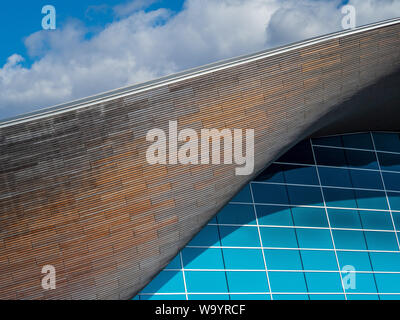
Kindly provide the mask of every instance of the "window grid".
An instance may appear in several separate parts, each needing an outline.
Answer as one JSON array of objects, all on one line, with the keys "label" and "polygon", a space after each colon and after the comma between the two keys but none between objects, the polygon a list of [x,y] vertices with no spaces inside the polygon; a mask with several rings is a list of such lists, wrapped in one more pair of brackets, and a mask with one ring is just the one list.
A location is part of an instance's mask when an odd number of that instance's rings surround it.
[{"label": "window grid", "polygon": [[185,270],[182,256],[182,252],[179,252],[179,256],[181,267],[181,268],[182,269],[178,270],[182,272],[183,281],[185,292],[185,299],[188,300],[188,295],[186,281],[185,274]]},{"label": "window grid", "polygon": [[[382,170],[376,169],[368,168],[345,167],[341,167],[337,166],[329,165],[318,164],[318,166],[323,168],[342,169],[347,169],[361,171],[377,172],[388,173],[395,173],[399,174],[400,172],[398,171],[388,170],[380,169]],[[275,164],[280,164],[292,166],[299,166],[316,167],[316,165],[314,164],[307,164],[303,163],[289,162],[276,161],[272,163]],[[400,191],[393,190],[393,192],[400,192]],[[378,151],[376,152],[380,153],[384,152]]]},{"label": "window grid", "polygon": [[373,146],[376,159],[378,166],[381,179],[384,190],[387,203],[391,218],[391,219],[393,226],[393,230],[395,233],[397,244],[400,252],[400,246],[398,236],[397,234],[395,225],[391,208],[390,202],[388,197],[384,179],[382,174],[380,162],[376,148],[374,138],[372,133],[370,133],[371,138]]},{"label": "window grid", "polygon": [[[297,205],[285,204],[268,202],[262,203],[255,202],[256,205],[265,206],[276,206],[289,207],[310,208],[325,208],[324,206],[312,205]],[[400,210],[376,209],[361,208],[351,207],[342,207],[330,206],[326,206],[327,209],[348,210],[353,210],[355,209],[361,211],[371,211],[389,212],[393,212],[400,213]],[[250,202],[241,202],[233,201],[228,204],[253,204]],[[396,231],[400,231],[400,228],[399,230]]]},{"label": "window grid", "polygon": [[[345,146],[343,141],[349,136],[336,136],[338,147],[317,139],[304,141],[299,156],[277,160],[273,164],[286,167],[266,178],[253,180],[229,204],[230,208],[224,213],[225,208],[206,226],[210,228],[200,242],[191,242],[179,254],[179,261],[166,267],[158,280],[158,286],[148,286],[135,298],[140,299],[314,299],[400,299],[400,247],[398,237],[400,230],[400,206],[392,207],[400,190],[387,189],[384,173],[400,173],[397,162],[390,157],[400,155],[400,152],[389,151],[381,138],[379,149],[374,140],[374,133],[359,133],[350,137],[352,142],[370,137],[369,147]],[[353,291],[344,288],[342,267],[350,262],[357,264],[355,273],[360,287]],[[329,185],[321,181],[320,170],[333,170],[326,176],[338,180],[337,174],[348,175],[349,186]],[[330,156],[326,149],[344,153],[343,162],[333,159],[338,165],[327,165]],[[246,212],[250,207],[255,217],[248,217],[244,220],[230,221],[230,215]],[[172,275],[182,273],[183,286],[167,286],[168,281],[176,281]],[[382,169],[380,157],[381,153],[389,157]],[[313,161],[300,158],[310,150]],[[321,158],[324,163],[320,163],[316,153],[324,148]],[[190,250],[198,250],[192,256],[192,261],[188,258]],[[218,241],[210,241],[217,233]],[[341,192],[345,192],[346,196],[336,196]],[[314,220],[306,220],[314,213]],[[327,200],[325,192],[330,193]],[[322,220],[322,212],[326,220]]]},{"label": "window grid", "polygon": [[[257,210],[255,205],[253,192],[251,183],[250,181],[249,186],[252,203],[253,208],[255,217],[258,234],[261,247],[263,247],[262,237],[261,236],[259,223],[257,214]],[[271,290],[270,282],[269,277],[267,265],[265,257],[265,254],[263,249],[261,249],[265,271],[267,279],[271,300],[273,300],[273,296]]]},{"label": "window grid", "polygon": [[[331,226],[328,212],[326,207],[326,203],[323,189],[320,178],[318,166],[315,155],[314,146],[311,138],[310,141],[311,147],[314,163],[316,167],[316,171],[319,185],[323,201],[324,209],[329,228],[328,227],[329,230],[333,246],[335,256],[338,270],[340,270],[340,266],[338,258],[334,239]],[[343,273],[339,272],[341,283],[342,288],[344,295],[346,301],[347,299],[346,291],[343,285],[343,281],[342,274]]]}]

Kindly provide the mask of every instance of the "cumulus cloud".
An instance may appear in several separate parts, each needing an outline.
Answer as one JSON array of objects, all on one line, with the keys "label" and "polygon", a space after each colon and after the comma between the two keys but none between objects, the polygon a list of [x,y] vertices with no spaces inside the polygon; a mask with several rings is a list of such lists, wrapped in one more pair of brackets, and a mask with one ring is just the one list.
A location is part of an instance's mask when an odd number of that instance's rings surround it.
[{"label": "cumulus cloud", "polygon": [[[87,30],[80,21],[71,21],[62,28],[54,31],[39,31],[27,37],[25,41],[28,54],[36,60],[29,68],[22,65],[23,57],[17,54],[12,55],[0,69],[0,117],[4,118],[43,107],[68,101],[112,89],[141,82],[203,64],[323,34],[341,29],[340,1],[296,0],[187,0],[182,11],[173,13],[165,9],[146,11],[141,10],[143,4],[141,0],[136,0],[114,8],[120,17],[91,38],[85,37]],[[356,8],[358,25],[400,16],[400,1],[384,0],[349,0]]]},{"label": "cumulus cloud", "polygon": [[[280,0],[279,7],[273,14],[268,23],[267,32],[267,46],[274,46],[294,42],[340,30],[343,16],[341,12],[342,0],[333,0],[329,1],[321,0]],[[358,26],[400,16],[400,1],[394,0],[351,0],[347,2],[356,8],[356,20]]]},{"label": "cumulus cloud", "polygon": [[326,34],[339,29],[341,25],[342,14],[338,9],[340,2],[339,0],[322,2],[320,1],[298,0],[295,6],[292,0],[281,1],[281,6],[275,11],[270,20],[267,29],[267,44],[270,46],[285,44],[309,38],[322,34]]}]

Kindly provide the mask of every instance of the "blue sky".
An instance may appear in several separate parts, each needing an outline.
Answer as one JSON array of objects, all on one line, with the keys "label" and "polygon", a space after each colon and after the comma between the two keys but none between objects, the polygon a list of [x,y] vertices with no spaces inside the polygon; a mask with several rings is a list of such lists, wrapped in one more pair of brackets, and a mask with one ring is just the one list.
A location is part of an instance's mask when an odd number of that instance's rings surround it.
[{"label": "blue sky", "polygon": [[[138,83],[216,61],[273,47],[340,30],[342,15],[341,10],[344,0],[96,0],[48,0],[44,1],[32,0],[15,1],[2,2],[0,13],[1,40],[0,45],[0,119],[89,96],[102,92]],[[357,26],[400,16],[400,0],[345,0],[356,8]],[[54,5],[57,15],[57,30],[42,30],[41,25],[42,16],[41,9],[46,4]]]},{"label": "blue sky", "polygon": [[[51,4],[56,8],[57,14],[57,23],[58,27],[62,27],[67,22],[72,19],[79,19],[94,33],[102,29],[108,24],[118,19],[112,9],[114,7],[130,1],[112,0],[78,0],[47,0],[43,1],[37,0],[17,0],[2,2],[0,13],[0,29],[8,32],[1,32],[0,53],[0,66],[6,62],[7,58],[16,52],[26,56],[26,48],[24,44],[24,38],[33,33],[41,30],[41,22],[43,15],[40,11],[44,5]],[[162,7],[171,9],[175,12],[179,12],[182,8],[184,0],[159,0],[144,9],[147,11],[154,10]],[[29,58],[28,62],[32,62]]]}]

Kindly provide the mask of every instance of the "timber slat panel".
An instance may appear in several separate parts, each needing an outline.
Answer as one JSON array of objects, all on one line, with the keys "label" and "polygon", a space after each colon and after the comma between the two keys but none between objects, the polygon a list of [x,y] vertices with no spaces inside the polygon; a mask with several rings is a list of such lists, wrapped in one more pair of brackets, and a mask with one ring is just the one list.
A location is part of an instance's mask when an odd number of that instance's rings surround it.
[{"label": "timber slat panel", "polygon": [[[25,122],[0,127],[0,299],[125,299],[131,297],[156,275],[247,181],[298,141],[353,111],[378,107],[376,102],[399,101],[390,89],[399,86],[400,52],[400,22],[308,45],[178,81],[77,109]],[[145,138],[148,130],[156,127],[168,132],[169,120],[178,121],[179,129],[226,128],[255,128],[255,171],[251,176],[235,176],[236,165],[148,165],[145,158],[148,143]],[[45,291],[41,288],[41,267],[49,263],[56,267],[57,290]]]}]

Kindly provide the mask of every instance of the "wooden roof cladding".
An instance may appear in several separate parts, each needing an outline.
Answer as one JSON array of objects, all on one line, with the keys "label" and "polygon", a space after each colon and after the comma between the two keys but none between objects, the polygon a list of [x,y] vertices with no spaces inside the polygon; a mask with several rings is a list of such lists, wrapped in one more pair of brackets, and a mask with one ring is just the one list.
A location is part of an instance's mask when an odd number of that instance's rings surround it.
[{"label": "wooden roof cladding", "polygon": [[[129,299],[151,280],[204,225],[257,173],[296,143],[314,132],[327,128],[331,130],[389,128],[397,126],[399,117],[394,115],[399,99],[400,41],[400,21],[391,21],[353,32],[344,32],[276,51],[271,54],[259,54],[202,70],[172,77],[128,90],[22,117],[0,124],[0,299]],[[255,173],[250,176],[235,176],[235,165],[149,165],[146,161],[146,132],[153,128],[167,129],[169,120],[176,120],[181,128],[255,128]],[[56,267],[56,290],[44,291],[41,286],[41,269],[46,263]],[[357,115],[363,119],[346,128],[346,121]]]}]

